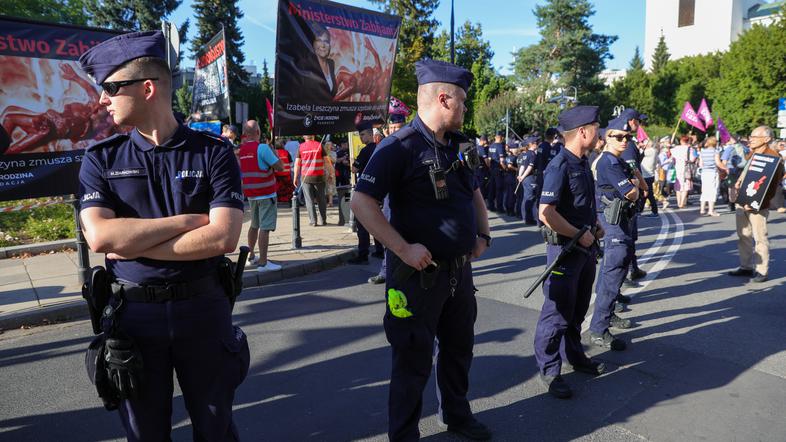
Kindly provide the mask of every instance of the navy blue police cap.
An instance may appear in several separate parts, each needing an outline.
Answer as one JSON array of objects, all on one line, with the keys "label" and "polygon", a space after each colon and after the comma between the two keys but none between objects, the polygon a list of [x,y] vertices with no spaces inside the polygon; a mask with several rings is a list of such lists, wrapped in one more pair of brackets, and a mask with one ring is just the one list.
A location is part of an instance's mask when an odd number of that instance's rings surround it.
[{"label": "navy blue police cap", "polygon": [[580,105],[563,111],[558,117],[559,125],[557,129],[562,132],[568,131],[586,125],[598,122],[599,106],[594,106]]},{"label": "navy blue police cap", "polygon": [[503,131],[496,131],[495,135],[500,137],[504,137],[505,136],[505,132]]},{"label": "navy blue police cap", "polygon": [[480,138],[481,141],[488,141],[488,139],[487,135],[483,134],[485,135],[481,135]]},{"label": "navy blue police cap", "polygon": [[613,119],[608,122],[606,130],[613,130],[629,132],[631,128],[628,123],[628,119],[629,120],[625,114],[621,114],[621,115]]},{"label": "navy blue police cap", "polygon": [[606,135],[607,128],[599,128],[598,133],[598,137],[601,139],[605,138],[605,133]]},{"label": "navy blue police cap", "polygon": [[436,82],[454,84],[460,87],[466,92],[470,86],[474,77],[472,73],[464,68],[447,62],[429,59],[416,62],[415,67],[418,85],[422,85]]},{"label": "navy blue police cap", "polygon": [[368,121],[362,121],[356,125],[356,128],[358,132],[359,132],[372,129],[373,127],[372,123]]},{"label": "navy blue police cap", "polygon": [[621,113],[618,118],[624,118],[626,122],[632,119],[641,120],[641,115],[636,109],[632,108],[625,108]]},{"label": "navy blue police cap", "polygon": [[404,123],[406,120],[406,116],[402,114],[393,113],[389,115],[389,122],[395,124]]},{"label": "navy blue police cap", "polygon": [[115,71],[126,63],[135,59],[143,57],[153,57],[166,60],[166,41],[162,31],[146,31],[123,34],[107,40],[89,49],[78,59],[82,68],[97,84],[101,84]]}]

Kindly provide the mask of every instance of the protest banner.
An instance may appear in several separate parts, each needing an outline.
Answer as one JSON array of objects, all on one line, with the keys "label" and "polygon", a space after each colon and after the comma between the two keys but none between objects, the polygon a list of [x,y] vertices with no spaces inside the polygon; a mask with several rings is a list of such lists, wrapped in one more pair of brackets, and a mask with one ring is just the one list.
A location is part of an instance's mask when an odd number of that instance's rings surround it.
[{"label": "protest banner", "polygon": [[278,136],[333,133],[354,131],[357,124],[363,121],[381,124],[387,119],[392,74],[401,19],[395,16],[322,0],[279,0],[276,54],[274,134]]},{"label": "protest banner", "polygon": [[105,107],[99,104],[100,88],[79,68],[78,57],[91,47],[117,34],[112,31],[94,28],[46,23],[0,16],[0,136],[0,201],[78,193],[78,173],[85,148],[119,131]]},{"label": "protest banner", "polygon": [[196,56],[196,62],[192,95],[192,114],[199,113],[202,120],[219,120],[229,118],[230,114],[230,101],[226,54],[226,44],[223,27],[205,46]]},{"label": "protest banner", "polygon": [[754,154],[748,162],[743,172],[742,181],[736,203],[741,206],[748,205],[755,210],[760,210],[762,202],[770,185],[779,185],[780,183],[772,183],[773,178],[781,161],[781,157],[759,154]]}]

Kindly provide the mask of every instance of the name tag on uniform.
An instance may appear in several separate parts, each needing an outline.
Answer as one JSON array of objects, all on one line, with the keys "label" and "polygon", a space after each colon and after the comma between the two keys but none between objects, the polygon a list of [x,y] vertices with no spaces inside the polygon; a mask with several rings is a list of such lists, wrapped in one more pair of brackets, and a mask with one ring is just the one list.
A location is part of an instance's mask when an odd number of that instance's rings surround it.
[{"label": "name tag on uniform", "polygon": [[143,168],[125,168],[121,169],[112,169],[104,171],[105,178],[110,179],[121,178],[134,177],[147,176],[147,171]]}]

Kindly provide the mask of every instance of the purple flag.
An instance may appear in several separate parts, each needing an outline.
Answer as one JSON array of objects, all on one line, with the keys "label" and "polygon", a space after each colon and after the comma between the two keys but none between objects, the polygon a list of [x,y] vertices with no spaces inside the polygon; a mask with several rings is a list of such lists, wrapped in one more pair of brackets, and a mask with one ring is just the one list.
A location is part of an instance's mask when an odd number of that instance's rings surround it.
[{"label": "purple flag", "polygon": [[706,127],[713,125],[713,119],[709,108],[704,97],[701,102],[700,106],[698,110],[698,115],[704,122]]},{"label": "purple flag", "polygon": [[719,132],[721,141],[722,144],[726,144],[731,138],[731,136],[727,128],[720,118],[719,117],[717,124],[717,128]]},{"label": "purple flag", "polygon": [[681,117],[681,119],[690,125],[695,127],[703,132],[707,132],[705,128],[695,111],[692,107],[689,102],[686,101]]}]

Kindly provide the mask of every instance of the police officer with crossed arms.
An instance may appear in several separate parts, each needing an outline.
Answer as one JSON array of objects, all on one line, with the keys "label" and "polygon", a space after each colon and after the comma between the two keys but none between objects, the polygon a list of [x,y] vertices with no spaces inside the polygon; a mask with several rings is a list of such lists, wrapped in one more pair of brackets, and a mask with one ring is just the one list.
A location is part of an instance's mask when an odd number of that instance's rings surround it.
[{"label": "police officer with crossed arms", "polygon": [[166,60],[166,43],[161,31],[123,34],[91,48],[80,57],[81,67],[103,88],[99,103],[107,108],[116,124],[133,127],[128,134],[116,135],[91,146],[85,154],[80,171],[81,219],[86,239],[93,251],[106,254],[106,267],[111,279],[111,301],[102,323],[107,334],[107,368],[120,397],[119,413],[129,441],[171,440],[173,372],[176,374],[193,427],[193,440],[239,440],[232,416],[233,393],[245,378],[249,364],[249,352],[245,334],[231,323],[231,298],[219,270],[224,254],[235,250],[240,235],[244,207],[238,163],[231,147],[218,137],[194,131],[175,121],[171,106],[171,74]]},{"label": "police officer with crossed arms", "polygon": [[[467,141],[458,131],[463,124],[466,94],[473,77],[466,69],[445,62],[427,60],[416,63],[418,115],[411,123],[381,142],[359,179],[352,201],[353,212],[368,230],[387,247],[386,307],[384,328],[393,353],[389,398],[389,438],[394,441],[410,441],[419,439],[418,423],[422,412],[422,394],[435,360],[437,383],[440,392],[439,415],[448,430],[476,440],[486,440],[492,435],[487,427],[473,417],[467,397],[477,309],[470,260],[481,255],[490,244],[489,228],[484,201],[469,161],[461,161],[459,155],[461,146]],[[379,207],[379,201],[389,193],[391,220],[386,221]],[[472,157],[465,152],[463,158]]]}]

